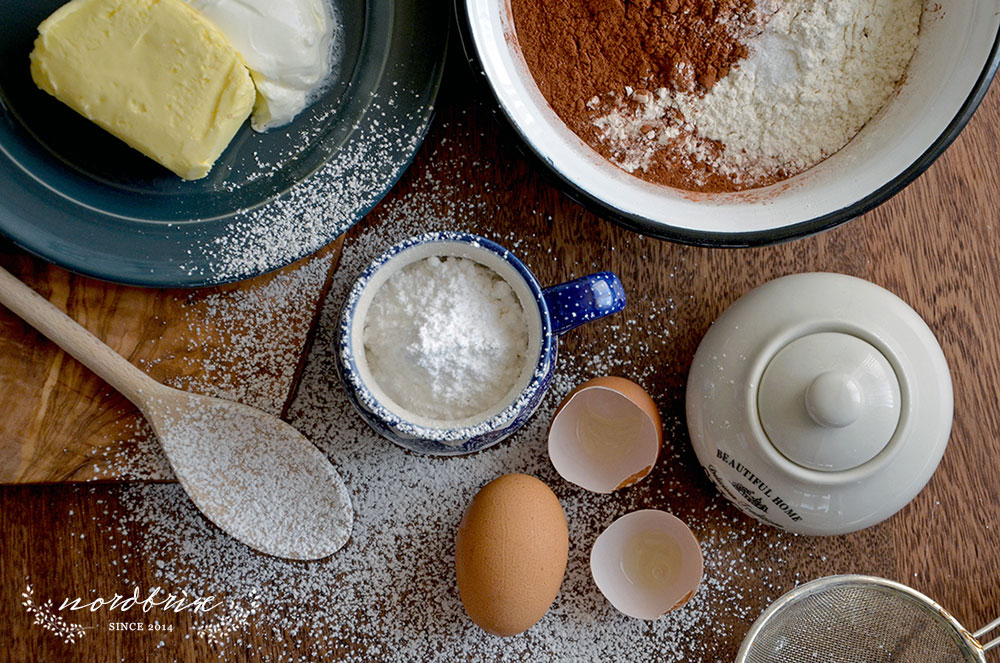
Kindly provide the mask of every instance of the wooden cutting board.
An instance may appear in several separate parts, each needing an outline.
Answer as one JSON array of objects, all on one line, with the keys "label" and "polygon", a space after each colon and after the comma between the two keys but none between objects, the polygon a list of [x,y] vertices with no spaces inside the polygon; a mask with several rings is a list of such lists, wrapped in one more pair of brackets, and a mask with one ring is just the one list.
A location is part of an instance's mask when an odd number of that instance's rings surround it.
[{"label": "wooden cutting board", "polygon": [[[116,285],[73,274],[27,255],[5,242],[0,244],[0,264],[44,296],[125,357],[158,380],[182,388],[240,400],[280,416],[291,397],[312,326],[338,260],[341,240],[314,255],[276,272],[237,284],[195,290],[151,289]],[[2,484],[157,478],[169,475],[159,454],[150,453],[152,434],[138,410],[88,370],[11,313],[0,306],[0,479]]]}]

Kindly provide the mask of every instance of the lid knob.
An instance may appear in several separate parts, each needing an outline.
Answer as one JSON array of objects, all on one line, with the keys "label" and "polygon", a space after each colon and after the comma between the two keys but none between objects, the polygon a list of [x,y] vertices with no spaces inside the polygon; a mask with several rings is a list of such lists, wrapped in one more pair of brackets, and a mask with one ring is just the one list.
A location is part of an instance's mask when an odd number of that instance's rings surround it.
[{"label": "lid knob", "polygon": [[806,409],[812,420],[821,426],[829,428],[842,428],[853,424],[862,413],[863,403],[861,390],[857,382],[847,374],[839,371],[826,371],[817,376],[810,384],[805,395],[805,403]]},{"label": "lid knob", "polygon": [[875,346],[851,334],[838,332],[820,332],[795,339],[776,353],[763,373],[757,395],[757,403],[761,424],[771,444],[792,462],[810,469],[829,471],[844,471],[861,465],[875,457],[890,441],[899,422],[901,405],[899,381],[889,361]]}]

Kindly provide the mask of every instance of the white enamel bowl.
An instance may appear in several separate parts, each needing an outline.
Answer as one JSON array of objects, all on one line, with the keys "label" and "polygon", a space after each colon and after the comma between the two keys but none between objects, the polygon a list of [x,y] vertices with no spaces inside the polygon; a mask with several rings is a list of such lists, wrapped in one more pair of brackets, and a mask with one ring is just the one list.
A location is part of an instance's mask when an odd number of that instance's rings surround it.
[{"label": "white enamel bowl", "polygon": [[918,47],[900,91],[847,146],[817,166],[781,184],[745,194],[692,194],[644,182],[617,169],[580,140],[552,111],[535,84],[517,44],[508,0],[455,0],[467,57],[475,69],[481,71],[495,96],[503,116],[570,195],[598,213],[641,233],[681,242],[715,246],[745,246],[775,243],[820,232],[864,213],[891,197],[922,173],[958,135],[986,93],[1000,60],[1000,0],[926,0],[941,9],[925,10]]}]

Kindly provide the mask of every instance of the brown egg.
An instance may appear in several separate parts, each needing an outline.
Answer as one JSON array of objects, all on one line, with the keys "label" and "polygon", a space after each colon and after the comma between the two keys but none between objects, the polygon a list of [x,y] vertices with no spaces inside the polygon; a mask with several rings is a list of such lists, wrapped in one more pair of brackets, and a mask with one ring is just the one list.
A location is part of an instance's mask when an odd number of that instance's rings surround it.
[{"label": "brown egg", "polygon": [[457,584],[464,607],[472,621],[494,635],[509,636],[523,632],[539,621],[551,606],[560,588],[568,560],[568,528],[563,510],[555,494],[539,479],[523,474],[509,474],[494,480],[480,490],[469,505],[458,528],[455,553]]}]

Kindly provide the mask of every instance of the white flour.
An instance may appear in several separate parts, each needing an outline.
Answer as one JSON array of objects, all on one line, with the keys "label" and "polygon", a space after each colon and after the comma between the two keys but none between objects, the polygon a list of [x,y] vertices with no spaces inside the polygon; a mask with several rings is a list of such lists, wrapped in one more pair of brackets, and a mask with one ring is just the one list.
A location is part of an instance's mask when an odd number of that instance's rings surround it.
[{"label": "white flour", "polygon": [[726,160],[733,166],[803,171],[842,148],[885,105],[901,80],[916,48],[923,0],[800,0],[788,3],[772,17],[762,35],[752,44],[753,54],[717,84],[702,99],[680,98],[679,107],[704,137],[723,142]]},{"label": "white flour", "polygon": [[[790,176],[809,168],[844,147],[889,100],[902,79],[916,48],[923,5],[922,0],[788,0],[774,13],[759,36],[747,43],[752,53],[705,94],[675,93],[662,89],[642,97],[636,110],[619,108],[595,120],[604,140],[623,156],[615,162],[628,172],[647,167],[656,151],[681,132],[688,134],[685,146],[694,161],[707,161],[714,171],[735,177],[736,181],[758,179],[781,171]],[[713,159],[705,149],[704,139],[718,141],[724,149],[721,158]]]},{"label": "white flour", "polygon": [[405,267],[386,281],[375,294],[365,322],[364,339],[367,360],[376,382],[396,404],[413,413],[436,420],[452,421],[477,416],[498,405],[511,389],[523,371],[527,349],[527,326],[523,310],[509,284],[493,271],[471,260],[452,257],[442,259],[431,257]]}]

